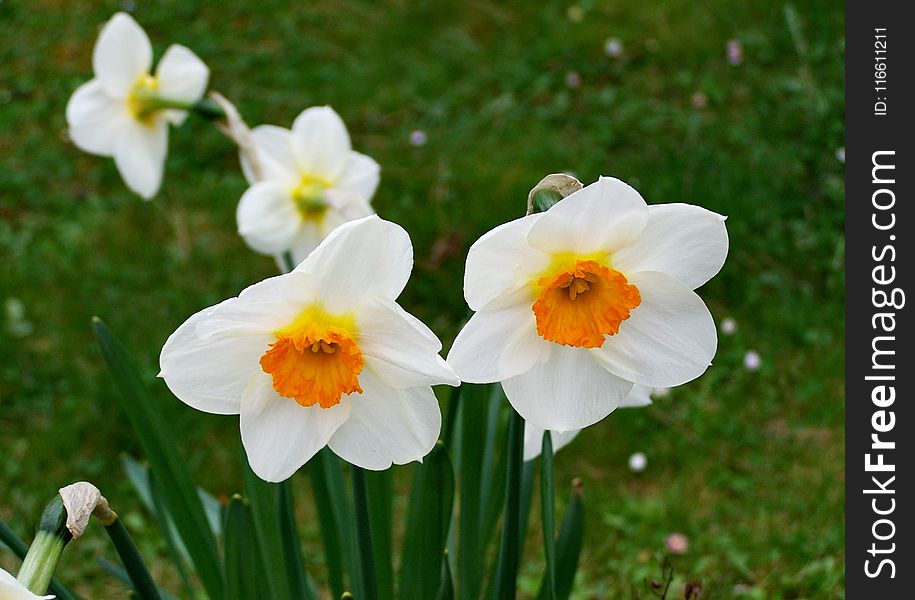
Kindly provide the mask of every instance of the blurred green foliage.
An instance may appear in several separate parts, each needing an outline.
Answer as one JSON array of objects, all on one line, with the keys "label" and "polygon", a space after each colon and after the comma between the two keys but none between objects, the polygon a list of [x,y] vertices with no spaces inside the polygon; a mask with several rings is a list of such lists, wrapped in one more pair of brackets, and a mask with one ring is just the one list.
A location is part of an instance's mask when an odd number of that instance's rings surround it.
[{"label": "blurred green foliage", "polygon": [[[559,493],[575,475],[584,479],[588,518],[578,598],[653,598],[649,580],[661,579],[665,537],[677,530],[689,538],[688,552],[672,559],[675,578],[670,597],[682,597],[684,581],[700,579],[709,598],[840,598],[843,581],[843,162],[843,11],[837,2],[703,1],[461,2],[178,2],[2,0],[0,4],[0,439],[0,515],[27,537],[41,507],[60,485],[85,478],[98,484],[124,518],[147,557],[167,554],[150,515],[143,512],[120,467],[120,454],[139,455],[139,446],[113,399],[114,390],[92,338],[89,318],[100,314],[137,357],[201,484],[225,499],[242,486],[236,419],[198,414],[175,401],[155,378],[159,348],[186,316],[276,272],[273,260],[251,253],[234,231],[234,208],[245,187],[234,150],[212,125],[195,119],[173,132],[163,191],[149,204],[128,193],[110,160],[85,155],[68,143],[63,112],[70,93],[91,75],[91,49],[99,27],[116,10],[131,10],[150,35],[158,57],[173,41],[189,46],[211,66],[211,86],[234,101],[249,122],[287,125],[306,106],[331,103],[349,125],[355,148],[376,158],[384,169],[375,208],[410,231],[416,250],[416,271],[401,301],[450,343],[466,312],[459,286],[466,249],[483,231],[523,213],[527,191],[547,172],[572,171],[587,183],[602,174],[623,177],[652,202],[686,201],[727,215],[732,252],[721,274],[700,290],[717,320],[736,319],[736,334],[721,337],[716,363],[705,376],[643,410],[618,411],[556,456]],[[92,597],[127,597],[91,560],[111,553],[97,531],[68,550],[61,577]],[[532,527],[523,584],[534,595],[543,565],[538,535]],[[318,551],[318,522],[306,518],[303,533],[312,555]],[[646,472],[630,473],[626,457],[639,450],[648,456]],[[750,348],[761,354],[761,369],[751,373],[742,364]],[[728,62],[727,41],[736,39],[743,50],[740,65]],[[410,468],[398,469],[401,511]],[[152,575],[175,581],[163,558]],[[425,145],[410,144],[413,130],[426,132]]]}]

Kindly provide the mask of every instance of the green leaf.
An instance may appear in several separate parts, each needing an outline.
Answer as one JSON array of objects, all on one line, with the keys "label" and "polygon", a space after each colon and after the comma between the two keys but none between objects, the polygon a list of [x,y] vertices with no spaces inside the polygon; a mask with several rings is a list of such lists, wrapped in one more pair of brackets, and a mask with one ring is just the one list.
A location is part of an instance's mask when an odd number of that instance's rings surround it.
[{"label": "green leaf", "polygon": [[359,553],[360,567],[360,572],[362,576],[363,594],[359,597],[365,600],[378,600],[375,563],[367,484],[365,470],[355,465],[352,468],[354,505],[356,522],[355,526],[356,536],[356,545]]},{"label": "green leaf", "polygon": [[515,410],[511,409],[506,453],[507,461],[505,507],[503,513],[502,533],[496,569],[494,574],[491,597],[501,600],[515,600],[517,575],[521,551],[520,541],[521,535],[521,502],[522,488],[524,420]]},{"label": "green leaf", "polygon": [[408,509],[406,530],[400,576],[400,597],[409,600],[415,599],[424,600],[435,597],[441,585],[442,562],[444,557],[451,520],[454,495],[454,475],[452,465],[446,448],[442,442],[438,442],[430,454],[415,468]]},{"label": "green leaf", "polygon": [[254,536],[250,506],[237,494],[230,501],[225,512],[224,528],[226,588],[226,600],[258,600],[257,569],[262,566],[260,561],[252,558],[259,556]]},{"label": "green leaf", "polygon": [[153,506],[152,511],[156,518],[161,533],[165,542],[170,557],[178,572],[183,585],[186,597],[194,597],[193,589],[187,571],[186,565],[191,563],[190,557],[164,504],[156,478],[149,471],[147,480],[150,493],[150,498]]},{"label": "green leaf", "polygon": [[341,534],[337,519],[337,512],[334,506],[329,487],[325,456],[328,451],[325,447],[307,465],[312,487],[324,549],[330,589],[333,597],[341,597],[345,591],[344,582],[344,557],[341,545]]},{"label": "green leaf", "polygon": [[[18,537],[4,521],[0,518],[0,542],[7,546],[14,555],[21,560],[27,555],[29,547],[23,540]],[[49,591],[55,595],[60,600],[79,600],[77,596],[59,581],[56,577],[52,577],[49,587]]]},{"label": "green leaf", "polygon": [[131,586],[141,600],[162,600],[159,591],[148,570],[145,563],[120,518],[116,518],[112,524],[105,527],[114,546],[124,566],[129,578]]},{"label": "green leaf", "polygon": [[244,474],[246,494],[251,508],[253,531],[261,559],[263,570],[266,575],[267,590],[263,590],[271,600],[295,600],[289,585],[289,577],[285,575],[286,563],[279,519],[276,485],[262,480],[252,471],[247,461],[244,459]]},{"label": "green leaf", "polygon": [[461,389],[466,388],[460,398],[461,439],[460,450],[460,505],[458,561],[459,568],[460,594],[462,600],[478,600],[482,590],[484,555],[483,539],[481,535],[482,517],[482,487],[479,483],[483,479],[482,474],[485,445],[480,443],[479,432],[486,429],[488,410],[485,402],[490,396],[490,386],[462,384]]},{"label": "green leaf", "polygon": [[223,576],[213,533],[191,476],[161,413],[150,397],[130,357],[101,320],[94,318],[93,328],[103,355],[121,392],[116,396],[147,456],[152,471],[158,480],[167,483],[160,488],[165,506],[186,546],[201,582],[211,598],[221,598],[223,594]]},{"label": "green leaf", "polygon": [[435,600],[453,600],[454,596],[454,590],[453,579],[450,565],[449,554],[446,548],[443,557],[441,579],[439,589]]},{"label": "green leaf", "polygon": [[482,478],[481,493],[482,521],[481,532],[483,555],[487,552],[496,531],[496,527],[504,505],[507,462],[507,456],[504,449],[507,432],[505,416],[509,405],[500,385],[490,385],[490,396],[488,400],[483,463],[489,469],[488,476]]},{"label": "green leaf", "polygon": [[317,593],[314,585],[305,571],[298,529],[295,516],[293,499],[290,482],[287,480],[277,485],[277,499],[280,529],[290,587],[294,599],[317,600]]},{"label": "green leaf", "polygon": [[392,503],[394,493],[391,478],[391,470],[369,471],[365,473],[367,485],[374,560],[375,564],[377,588],[379,600],[394,600],[394,580],[392,560],[392,512],[393,508]]},{"label": "green leaf", "polygon": [[[572,485],[572,491],[569,503],[564,516],[556,542],[556,563],[555,570],[556,578],[555,582],[556,596],[559,600],[565,600],[570,596],[578,566],[582,545],[584,522],[583,488],[580,480],[575,479]],[[537,600],[548,600],[550,596],[545,588],[542,586]]]},{"label": "green leaf", "polygon": [[548,430],[543,433],[541,456],[541,507],[546,570],[542,587],[546,592],[547,600],[556,600],[556,587],[555,583],[556,567],[555,544],[555,527],[554,523],[555,507],[555,495],[552,436]]}]

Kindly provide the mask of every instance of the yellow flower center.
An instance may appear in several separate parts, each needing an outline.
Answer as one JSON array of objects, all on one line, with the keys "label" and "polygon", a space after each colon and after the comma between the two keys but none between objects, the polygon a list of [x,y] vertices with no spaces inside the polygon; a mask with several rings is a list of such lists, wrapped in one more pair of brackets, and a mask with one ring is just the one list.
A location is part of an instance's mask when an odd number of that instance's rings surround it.
[{"label": "yellow flower center", "polygon": [[140,76],[134,84],[132,89],[127,99],[128,108],[132,115],[138,120],[148,125],[152,123],[154,119],[155,111],[150,107],[149,97],[158,91],[159,84],[157,79],[148,73]]},{"label": "yellow flower center", "polygon": [[357,378],[364,366],[364,360],[355,341],[355,321],[351,315],[331,315],[318,305],[312,305],[299,314],[292,323],[275,332],[277,339],[262,356],[259,362],[264,372],[272,376],[273,386],[279,395],[293,399],[302,406],[312,406],[316,404],[323,408],[329,408],[339,403],[343,394],[363,393]]},{"label": "yellow flower center", "polygon": [[630,316],[630,310],[638,306],[641,300],[638,288],[628,282],[623,274],[590,258],[559,258],[545,274],[536,280],[538,295],[532,307],[536,320],[538,334],[545,339],[559,344],[578,347],[594,348],[602,346],[606,335],[615,335],[619,330],[620,324]]},{"label": "yellow flower center", "polygon": [[322,219],[328,208],[325,195],[331,184],[323,179],[306,173],[293,190],[292,194],[296,207],[303,219],[307,220],[318,221]]}]

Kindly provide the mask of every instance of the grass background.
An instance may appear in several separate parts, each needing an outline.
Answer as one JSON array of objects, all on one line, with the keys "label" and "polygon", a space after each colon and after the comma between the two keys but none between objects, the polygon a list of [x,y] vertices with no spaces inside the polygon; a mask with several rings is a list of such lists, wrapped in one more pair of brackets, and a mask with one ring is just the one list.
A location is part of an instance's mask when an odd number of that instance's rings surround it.
[{"label": "grass background", "polygon": [[[245,187],[233,149],[210,124],[195,119],[173,132],[163,191],[151,204],[128,193],[110,160],[84,155],[67,141],[63,109],[71,92],[91,75],[91,49],[100,26],[115,10],[130,10],[150,35],[158,58],[170,42],[185,43],[211,66],[211,86],[235,101],[248,122],[288,125],[305,106],[331,103],[349,125],[355,148],[378,159],[384,173],[374,204],[381,215],[402,224],[412,235],[418,264],[401,302],[450,343],[466,311],[459,289],[466,249],[483,231],[523,213],[527,191],[547,172],[570,171],[589,183],[602,174],[622,177],[650,202],[685,201],[728,215],[731,253],[721,274],[700,290],[717,321],[735,318],[737,333],[721,337],[718,356],[708,374],[642,410],[618,411],[557,455],[558,483],[583,478],[588,510],[586,544],[576,590],[578,598],[652,598],[647,580],[660,577],[665,538],[675,530],[689,537],[689,549],[672,560],[677,578],[670,597],[682,597],[682,581],[701,578],[706,598],[843,598],[843,162],[843,15],[841,3],[708,0],[540,2],[197,2],[1,1],[0,10],[0,297],[6,311],[0,326],[0,515],[28,538],[42,506],[63,484],[84,479],[95,481],[123,515],[160,576],[171,577],[151,517],[142,511],[120,468],[121,453],[139,454],[89,330],[90,316],[101,315],[137,357],[200,482],[223,497],[240,488],[237,420],[188,411],[154,379],[160,345],[186,316],[276,272],[272,259],[251,253],[235,233],[234,208]],[[95,530],[66,552],[62,576],[89,597],[126,598],[126,593],[103,576],[92,559],[109,553],[103,534]],[[541,558],[533,535],[521,584],[530,592],[539,582]],[[648,455],[645,473],[629,472],[626,459],[637,450]],[[728,64],[725,47],[732,38],[743,46],[742,64]],[[743,368],[744,354],[752,348],[763,358],[758,372]],[[609,57],[604,47],[608,37],[622,41],[622,56]],[[424,147],[410,145],[410,132],[419,129],[428,135]],[[317,540],[317,523],[305,521],[305,535]],[[305,498],[307,479],[295,483]]]}]

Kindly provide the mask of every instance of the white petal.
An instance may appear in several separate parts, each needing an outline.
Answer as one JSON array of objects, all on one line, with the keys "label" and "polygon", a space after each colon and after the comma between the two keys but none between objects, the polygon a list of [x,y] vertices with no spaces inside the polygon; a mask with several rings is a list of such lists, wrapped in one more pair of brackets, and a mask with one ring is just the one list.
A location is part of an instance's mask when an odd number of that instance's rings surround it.
[{"label": "white petal", "polygon": [[161,118],[148,125],[132,119],[125,128],[117,143],[114,156],[115,162],[123,180],[130,189],[145,199],[150,199],[156,194],[161,186],[168,143],[168,123]]},{"label": "white petal", "polygon": [[[541,455],[544,430],[528,422],[525,422],[524,437],[523,460],[526,462],[535,459]],[[568,444],[581,432],[580,428],[566,432],[551,432],[551,440],[554,454],[560,449]]]},{"label": "white petal", "polygon": [[413,249],[408,233],[397,224],[380,219],[377,214],[346,223],[336,228],[295,270],[313,274],[322,298],[330,311],[344,312],[356,307],[365,298],[375,295],[394,300],[401,293],[409,278],[413,264]]},{"label": "white petal", "polygon": [[[209,70],[205,63],[190,50],[183,46],[175,44],[168,48],[157,66],[156,77],[158,81],[158,93],[165,97],[190,102],[197,102],[202,98],[207,88],[209,76]],[[166,112],[169,122],[179,126],[187,116],[187,111],[171,110]]]},{"label": "white petal", "polygon": [[437,401],[430,387],[406,389],[395,389],[387,387],[364,371],[359,379],[364,394],[350,394],[340,403],[347,403],[351,408],[351,416],[334,434],[328,445],[339,456],[351,464],[370,470],[383,470],[394,464],[405,464],[412,461],[419,461],[431,451],[437,441],[441,428],[441,414]]},{"label": "white petal", "polygon": [[[293,268],[301,263],[323,240],[326,236],[320,224],[312,220],[303,220],[299,230],[294,237],[288,252],[290,252],[292,258]],[[288,271],[288,266],[284,255],[277,255],[277,263],[281,270]]]},{"label": "white petal", "polygon": [[204,339],[199,334],[198,327],[206,324],[207,320],[220,317],[219,308],[238,302],[233,299],[203,310],[188,318],[167,340],[160,354],[160,375],[175,396],[188,405],[201,411],[216,414],[239,414],[240,400],[249,380],[254,373],[262,371],[258,361],[275,339],[266,329],[258,335],[251,332],[247,335],[209,335]]},{"label": "white petal", "polygon": [[612,257],[614,267],[624,273],[639,271],[658,271],[668,274],[694,289],[705,283],[721,269],[728,252],[728,236],[723,216],[700,207],[687,204],[663,204],[649,206],[647,226],[633,244],[619,250]]},{"label": "white petal", "polygon": [[357,345],[364,357],[366,366],[387,386],[400,389],[443,384],[459,386],[460,382],[451,368],[437,353],[441,346],[438,340],[432,341],[414,325],[415,317],[411,319],[403,309],[392,300],[376,296],[361,305],[357,313]]},{"label": "white petal", "polygon": [[242,399],[240,424],[242,440],[251,468],[260,478],[270,482],[280,482],[289,478],[321,449],[350,415],[350,406],[345,398],[339,404],[327,409],[318,406],[302,407],[295,400],[279,396],[274,389],[269,375],[262,373],[253,377]]},{"label": "white petal", "polygon": [[302,219],[295,206],[288,188],[273,181],[263,181],[253,185],[243,195],[237,208],[236,215],[238,231],[248,245],[257,252],[275,255],[281,254],[290,248],[296,235],[301,227]]},{"label": "white petal", "polygon": [[129,125],[132,118],[124,101],[107,94],[101,84],[96,78],[79,87],[70,98],[66,108],[66,115],[70,137],[76,146],[87,152],[103,156],[110,156],[114,154],[120,132]]},{"label": "white petal", "polygon": [[13,575],[0,568],[0,599],[5,600],[46,600],[56,598],[53,595],[39,596],[28,590],[25,586],[18,582]]},{"label": "white petal", "polygon": [[132,90],[139,77],[149,73],[152,62],[152,48],[147,35],[134,19],[125,13],[119,11],[103,27],[95,45],[93,53],[93,67],[96,76],[109,94],[115,97],[126,98]]},{"label": "white petal", "polygon": [[641,305],[631,310],[629,319],[622,323],[617,334],[606,338],[602,347],[591,350],[600,362],[608,369],[619,376],[636,383],[654,387],[669,387],[683,384],[701,375],[709,366],[717,348],[717,332],[712,318],[703,301],[686,285],[666,274],[655,272],[629,273],[629,281],[638,287],[641,297]]},{"label": "white petal", "polygon": [[332,183],[336,182],[343,172],[350,156],[351,146],[349,135],[342,120],[336,112],[328,106],[307,108],[295,120],[292,127],[293,137],[293,147],[301,170]]},{"label": "white petal", "polygon": [[366,200],[371,199],[378,185],[380,177],[380,167],[375,160],[365,155],[355,152],[350,152],[343,173],[335,183],[334,188],[357,196]]},{"label": "white petal", "polygon": [[[261,125],[251,130],[251,135],[257,154],[258,163],[263,180],[272,180],[289,185],[290,189],[296,185],[300,176],[293,152],[292,145],[292,134],[290,130],[272,125]],[[240,152],[240,158],[242,169],[248,182],[252,184],[257,183],[254,173],[245,155]]]},{"label": "white petal", "polygon": [[526,290],[530,283],[529,278],[534,274],[544,270],[550,262],[550,256],[531,247],[527,240],[528,234],[535,223],[542,218],[542,213],[517,219],[501,225],[486,233],[471,246],[467,257],[464,282],[464,293],[466,301],[472,310],[479,310],[490,303],[497,301],[494,306],[504,306],[516,299],[518,292]]},{"label": "white petal", "polygon": [[638,384],[634,384],[630,392],[623,400],[620,405],[620,408],[635,408],[647,406],[653,403],[650,396],[652,389],[651,387]]},{"label": "white petal", "polygon": [[519,376],[503,381],[502,385],[508,399],[517,412],[527,421],[544,429],[562,432],[583,428],[601,420],[618,407],[631,388],[631,383],[609,372],[597,363],[586,349],[556,346],[547,362]]},{"label": "white petal", "polygon": [[312,303],[315,298],[315,285],[312,277],[305,273],[298,272],[291,274],[284,274],[271,277],[256,283],[246,288],[238,296],[249,301],[259,302],[282,301],[296,302],[304,306]]},{"label": "white petal", "polygon": [[531,245],[545,252],[575,252],[581,254],[588,254],[596,252],[612,252],[634,241],[645,227],[647,216],[647,205],[638,192],[625,183],[615,178],[601,177],[598,181],[565,198],[543,213],[544,217],[533,225],[528,235],[528,240]]},{"label": "white petal", "polygon": [[461,380],[470,383],[489,383],[503,380],[523,374],[549,358],[552,344],[544,340],[537,334],[534,314],[529,306],[519,305],[497,310],[485,310],[475,313],[459,333],[452,346],[447,359]]}]

